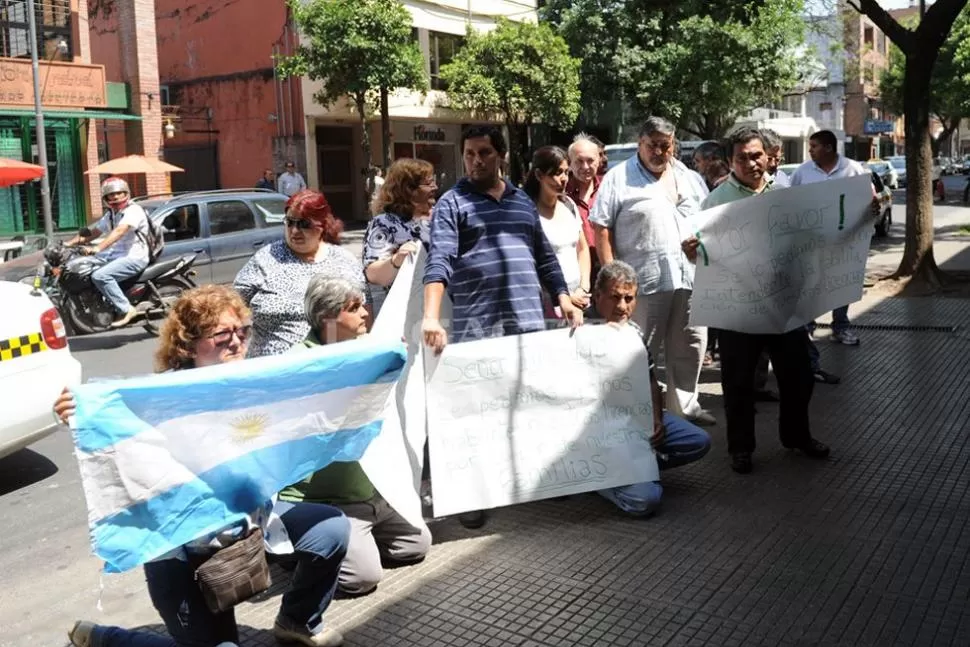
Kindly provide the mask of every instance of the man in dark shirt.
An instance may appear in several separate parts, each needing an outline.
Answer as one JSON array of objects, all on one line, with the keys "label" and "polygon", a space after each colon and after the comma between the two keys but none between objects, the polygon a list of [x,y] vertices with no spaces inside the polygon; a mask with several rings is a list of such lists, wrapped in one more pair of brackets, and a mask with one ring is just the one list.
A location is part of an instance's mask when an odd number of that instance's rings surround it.
[{"label": "man in dark shirt", "polygon": [[256,182],[255,188],[260,189],[264,189],[272,191],[276,191],[274,176],[274,172],[270,169],[265,169],[262,177]]},{"label": "man in dark shirt", "polygon": [[[582,323],[582,312],[573,306],[556,255],[543,232],[536,206],[525,193],[502,178],[501,163],[507,149],[501,131],[496,126],[471,126],[462,133],[461,143],[466,176],[442,197],[433,210],[429,254],[424,277],[424,319],[422,327],[424,342],[438,354],[448,344],[448,336],[439,319],[442,298],[446,289],[453,303],[452,338],[457,342],[539,331],[546,328],[541,294],[543,286],[558,304],[564,316],[575,327]],[[484,511],[461,514],[459,520],[466,528],[478,528],[485,524]]]},{"label": "man in dark shirt", "polygon": [[573,306],[555,254],[543,231],[535,205],[524,192],[501,178],[500,162],[506,150],[504,138],[496,126],[472,126],[463,133],[462,144],[466,175],[435,206],[432,219],[429,256],[424,275],[425,305],[423,332],[425,342],[438,354],[447,343],[447,335],[439,320],[441,300],[446,288],[453,303],[452,337],[457,342],[544,330],[545,324],[541,296],[543,286],[553,297],[573,326],[582,323],[582,313]]}]

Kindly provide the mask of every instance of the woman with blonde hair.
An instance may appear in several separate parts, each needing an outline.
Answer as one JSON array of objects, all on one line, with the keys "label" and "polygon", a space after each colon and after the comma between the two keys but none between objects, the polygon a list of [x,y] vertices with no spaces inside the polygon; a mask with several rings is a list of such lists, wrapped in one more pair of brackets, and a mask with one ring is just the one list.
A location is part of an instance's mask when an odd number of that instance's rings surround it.
[{"label": "woman with blonde hair", "polygon": [[428,244],[431,212],[437,191],[434,167],[428,161],[406,158],[395,161],[388,170],[384,183],[376,193],[371,205],[373,219],[369,222],[365,236],[363,262],[365,275],[371,287],[370,292],[374,302],[375,315],[407,256],[418,251],[421,242]]},{"label": "woman with blonde hair", "polygon": [[[288,591],[284,594],[272,632],[278,640],[314,647],[336,647],[342,643],[342,634],[324,625],[323,616],[336,591],[340,565],[346,553],[350,534],[349,522],[339,509],[325,504],[304,502],[280,504],[268,501],[241,522],[202,537],[144,565],[149,597],[165,624],[169,637],[79,620],[69,632],[69,641],[73,647],[211,647],[224,644],[238,644],[238,630],[232,609],[217,613],[208,608],[188,559],[209,555],[214,546],[224,549],[260,527],[267,551],[278,554],[293,553],[297,565]],[[253,329],[250,310],[238,293],[226,286],[206,285],[186,292],[176,301],[162,326],[155,361],[157,372],[187,370],[244,360]],[[55,415],[65,424],[75,412],[75,399],[66,388],[54,406]]]}]

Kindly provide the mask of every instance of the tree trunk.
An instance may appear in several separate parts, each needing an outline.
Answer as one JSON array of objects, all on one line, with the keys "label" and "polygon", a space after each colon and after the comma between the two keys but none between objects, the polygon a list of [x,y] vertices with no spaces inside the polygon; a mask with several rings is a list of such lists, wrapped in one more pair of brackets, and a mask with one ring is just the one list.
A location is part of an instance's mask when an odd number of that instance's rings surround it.
[{"label": "tree trunk", "polygon": [[[362,92],[354,94],[354,100],[357,109],[361,131],[361,143],[364,160],[363,168],[361,170],[361,176],[367,178],[372,156],[372,147],[369,129],[367,123],[367,114],[366,95]],[[364,219],[367,219],[367,214],[369,199],[367,188],[368,182],[364,181]]]},{"label": "tree trunk", "polygon": [[900,265],[892,278],[911,278],[935,287],[942,283],[943,278],[934,258],[933,248],[934,232],[932,178],[932,150],[929,123],[930,118],[929,89],[933,60],[913,51],[906,59],[904,94],[905,132],[905,145],[907,176],[906,234],[904,252]]},{"label": "tree trunk", "polygon": [[526,153],[524,149],[525,143],[522,130],[528,128],[528,124],[518,124],[511,120],[506,120],[506,124],[509,134],[509,167],[506,171],[509,178],[516,185],[520,184],[525,174],[527,168]]},{"label": "tree trunk", "polygon": [[382,166],[385,174],[390,165],[392,156],[392,151],[391,126],[389,112],[388,89],[383,86],[380,90],[380,107],[382,127]]}]

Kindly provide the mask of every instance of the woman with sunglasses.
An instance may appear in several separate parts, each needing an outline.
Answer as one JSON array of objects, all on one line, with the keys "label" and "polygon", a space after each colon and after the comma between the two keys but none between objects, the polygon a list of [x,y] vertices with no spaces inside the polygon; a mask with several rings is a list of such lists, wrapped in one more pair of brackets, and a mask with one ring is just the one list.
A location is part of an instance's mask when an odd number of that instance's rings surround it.
[{"label": "woman with sunglasses", "polygon": [[[149,594],[171,638],[152,633],[140,632],[79,621],[69,633],[70,643],[76,647],[215,647],[224,643],[238,644],[238,631],[233,612],[212,613],[204,600],[186,556],[214,545],[226,546],[245,529],[261,527],[269,553],[294,553],[297,564],[289,590],[284,596],[272,631],[278,640],[319,647],[341,645],[342,637],[337,631],[324,627],[322,618],[336,591],[338,574],[349,543],[350,523],[338,508],[316,503],[268,503],[252,513],[243,525],[228,527],[188,544],[144,566]],[[176,302],[162,326],[155,361],[158,372],[198,368],[244,360],[252,329],[249,310],[237,293],[225,286],[207,285],[188,291]],[[54,412],[65,424],[75,411],[74,397],[66,390],[55,404]]]},{"label": "woman with sunglasses", "polygon": [[364,239],[363,260],[365,275],[371,287],[375,316],[407,255],[417,252],[422,242],[427,245],[429,241],[431,210],[435,203],[437,187],[433,165],[424,160],[406,158],[395,161],[389,169],[384,183],[375,194],[371,206],[373,218],[368,224]]},{"label": "woman with sunglasses", "polygon": [[341,223],[334,216],[324,194],[306,189],[291,197],[287,203],[284,221],[285,238],[261,248],[240,271],[233,284],[252,310],[253,338],[249,346],[249,357],[282,354],[304,339],[309,331],[303,308],[303,298],[310,278],[317,275],[345,279],[364,289],[365,281],[360,262],[348,251],[340,246]]}]

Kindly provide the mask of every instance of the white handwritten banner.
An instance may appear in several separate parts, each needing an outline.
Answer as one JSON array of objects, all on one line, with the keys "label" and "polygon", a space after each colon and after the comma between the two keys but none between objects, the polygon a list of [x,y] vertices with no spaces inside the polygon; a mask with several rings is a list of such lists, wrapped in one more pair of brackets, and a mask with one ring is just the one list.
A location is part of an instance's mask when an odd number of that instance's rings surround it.
[{"label": "white handwritten banner", "polygon": [[435,516],[441,516],[659,479],[658,466],[649,440],[653,427],[648,358],[640,336],[631,328],[588,324],[573,332],[565,329],[448,345],[438,359],[426,354],[428,426]]},{"label": "white handwritten banner", "polygon": [[[375,321],[370,335],[396,341],[404,338],[407,349],[407,361],[395,389],[395,396],[388,404],[381,433],[370,445],[360,462],[367,476],[391,507],[415,527],[423,523],[419,491],[424,462],[424,448],[427,437],[425,379],[421,328],[424,308],[423,281],[426,253],[423,248],[416,254],[409,255],[402,265]],[[451,313],[451,300],[445,295],[442,300],[441,318],[447,330]]]},{"label": "white handwritten banner", "polygon": [[869,176],[858,176],[773,191],[706,210],[700,214],[700,240],[691,306],[690,324],[751,333],[783,333],[810,322],[823,313],[859,300],[862,294],[865,269],[873,228],[870,213],[872,195]]}]

